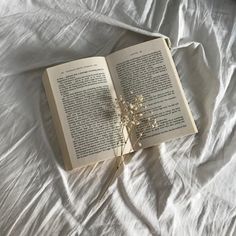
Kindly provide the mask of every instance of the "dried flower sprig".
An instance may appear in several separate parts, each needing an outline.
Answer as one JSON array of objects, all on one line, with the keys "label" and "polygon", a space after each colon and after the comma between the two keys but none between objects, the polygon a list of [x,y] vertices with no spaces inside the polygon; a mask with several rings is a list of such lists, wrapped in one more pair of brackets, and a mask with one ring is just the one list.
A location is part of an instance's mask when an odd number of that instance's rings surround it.
[{"label": "dried flower sprig", "polygon": [[[124,128],[126,128],[128,132],[129,136],[130,136],[135,132],[137,137],[136,141],[133,146],[139,145],[137,146],[141,147],[142,145],[140,141],[140,140],[148,127],[154,128],[157,127],[157,123],[156,119],[152,120],[149,116],[147,119],[144,117],[148,116],[146,108],[148,107],[144,105],[144,99],[143,95],[135,95],[132,101],[130,102],[126,101],[121,94],[116,100],[116,104],[119,109],[121,110],[120,117],[121,135],[123,135]],[[128,140],[128,138],[124,139],[124,137],[121,142],[121,151],[119,156],[121,156],[121,159],[124,159],[123,154],[126,145]],[[137,129],[143,121],[145,124],[143,130],[137,134]],[[131,95],[133,95],[133,92],[131,91]]]},{"label": "dried flower sprig", "polygon": [[[132,150],[130,150],[128,154],[124,154],[129,137],[134,133],[136,134],[136,139],[133,145],[134,148],[137,144],[139,148],[142,147],[142,143],[140,141],[148,127],[155,128],[158,126],[156,119],[152,119],[148,116],[147,112],[147,107],[144,103],[144,99],[143,95],[133,95],[132,91],[129,93],[134,96],[131,102],[125,100],[123,96],[120,95],[116,100],[116,109],[120,110],[119,119],[120,119],[119,123],[120,127],[120,141],[116,144],[120,148],[120,152],[116,153],[115,151],[116,161],[116,170],[109,182],[107,186],[101,195],[101,199],[104,194],[109,187],[118,175],[121,166],[124,166],[125,162],[125,158],[130,154]],[[128,137],[125,137],[124,132],[125,128],[128,132]],[[139,128],[144,121],[145,124],[141,130],[141,132]],[[136,131],[139,130],[139,133]]]}]

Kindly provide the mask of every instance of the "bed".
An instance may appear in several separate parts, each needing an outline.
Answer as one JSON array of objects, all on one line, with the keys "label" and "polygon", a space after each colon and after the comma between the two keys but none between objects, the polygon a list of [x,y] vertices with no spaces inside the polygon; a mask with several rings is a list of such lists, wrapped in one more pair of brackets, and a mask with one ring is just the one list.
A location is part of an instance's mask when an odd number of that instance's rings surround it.
[{"label": "bed", "polygon": [[[162,0],[134,1],[94,1],[41,1],[0,1],[0,201],[0,236],[57,235],[174,235],[178,236],[211,235],[227,236],[236,234],[236,88],[236,2],[232,0],[198,1],[166,1]],[[99,201],[99,195],[104,191],[114,171],[114,160],[102,162],[96,165],[68,172],[64,170],[62,159],[41,79],[43,70],[50,66],[72,60],[97,55],[106,55],[115,50],[161,35],[169,37],[172,44],[172,54],[191,110],[199,131],[198,134],[170,141],[155,147],[136,152],[118,177],[105,192],[103,200]]]}]

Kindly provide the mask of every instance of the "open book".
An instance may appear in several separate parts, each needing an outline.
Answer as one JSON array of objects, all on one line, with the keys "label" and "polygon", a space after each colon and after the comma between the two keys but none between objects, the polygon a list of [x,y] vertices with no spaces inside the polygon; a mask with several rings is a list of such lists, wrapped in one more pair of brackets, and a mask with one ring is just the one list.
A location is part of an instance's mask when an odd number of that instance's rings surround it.
[{"label": "open book", "polygon": [[[143,149],[174,138],[191,134],[196,133],[197,130],[182,88],[180,82],[171,54],[165,39],[159,38],[120,50],[105,57],[94,57],[77,60],[49,68],[45,72],[43,76],[43,82],[54,122],[66,169],[70,169],[87,165],[107,159],[115,157],[120,137],[119,132],[119,120],[117,115],[120,111],[115,111],[111,116],[111,109],[118,109],[113,106],[115,99],[121,95],[128,101],[132,100],[131,89],[135,95],[143,95],[145,103],[152,111],[149,115],[157,120],[158,127],[147,130],[140,140]],[[135,139],[129,139],[126,148],[125,153],[138,148],[133,147]],[[124,136],[128,136],[128,132],[124,130]]]}]

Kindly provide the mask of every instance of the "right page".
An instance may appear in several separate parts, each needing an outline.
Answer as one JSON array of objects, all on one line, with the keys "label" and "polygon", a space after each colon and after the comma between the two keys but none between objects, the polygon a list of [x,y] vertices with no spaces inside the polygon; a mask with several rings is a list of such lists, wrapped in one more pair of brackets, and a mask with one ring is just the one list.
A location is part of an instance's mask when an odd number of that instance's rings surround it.
[{"label": "right page", "polygon": [[[157,123],[157,128],[147,127],[145,122],[141,123],[137,130],[137,133],[143,132],[144,133],[140,141],[143,148],[149,147],[168,140],[179,137],[191,134],[196,133],[197,129],[192,116],[179,79],[170,51],[164,39],[160,38],[126,48],[109,55],[106,58],[114,85],[118,97],[120,94],[128,101],[132,101],[133,95],[143,95],[145,103],[147,107],[144,111],[144,115],[147,120],[148,116],[152,120],[156,119]],[[133,139],[133,143],[136,143],[135,139]],[[136,146],[134,149],[138,149]]]}]

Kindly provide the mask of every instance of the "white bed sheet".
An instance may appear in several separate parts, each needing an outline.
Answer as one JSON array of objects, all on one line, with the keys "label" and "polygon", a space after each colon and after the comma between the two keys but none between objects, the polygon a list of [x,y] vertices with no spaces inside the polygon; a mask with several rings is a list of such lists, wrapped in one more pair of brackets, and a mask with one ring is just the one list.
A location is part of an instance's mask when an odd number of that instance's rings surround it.
[{"label": "white bed sheet", "polygon": [[[198,1],[185,0],[169,1],[159,0],[137,1],[133,0],[105,1],[53,1],[28,0],[30,1],[0,1],[0,8],[0,235],[153,235],[221,235],[236,235],[236,91],[236,2],[232,0]],[[94,55],[105,55],[117,49],[145,40],[146,35],[157,37],[159,33],[170,37],[173,47],[172,52],[188,102],[199,130],[199,134],[164,143],[157,147],[137,152],[127,165],[124,171],[108,190],[102,202],[98,205],[97,200],[113,171],[114,161],[101,162],[96,168],[89,167],[69,172],[64,171],[60,152],[56,140],[51,118],[41,80],[42,70],[51,65]]]}]

